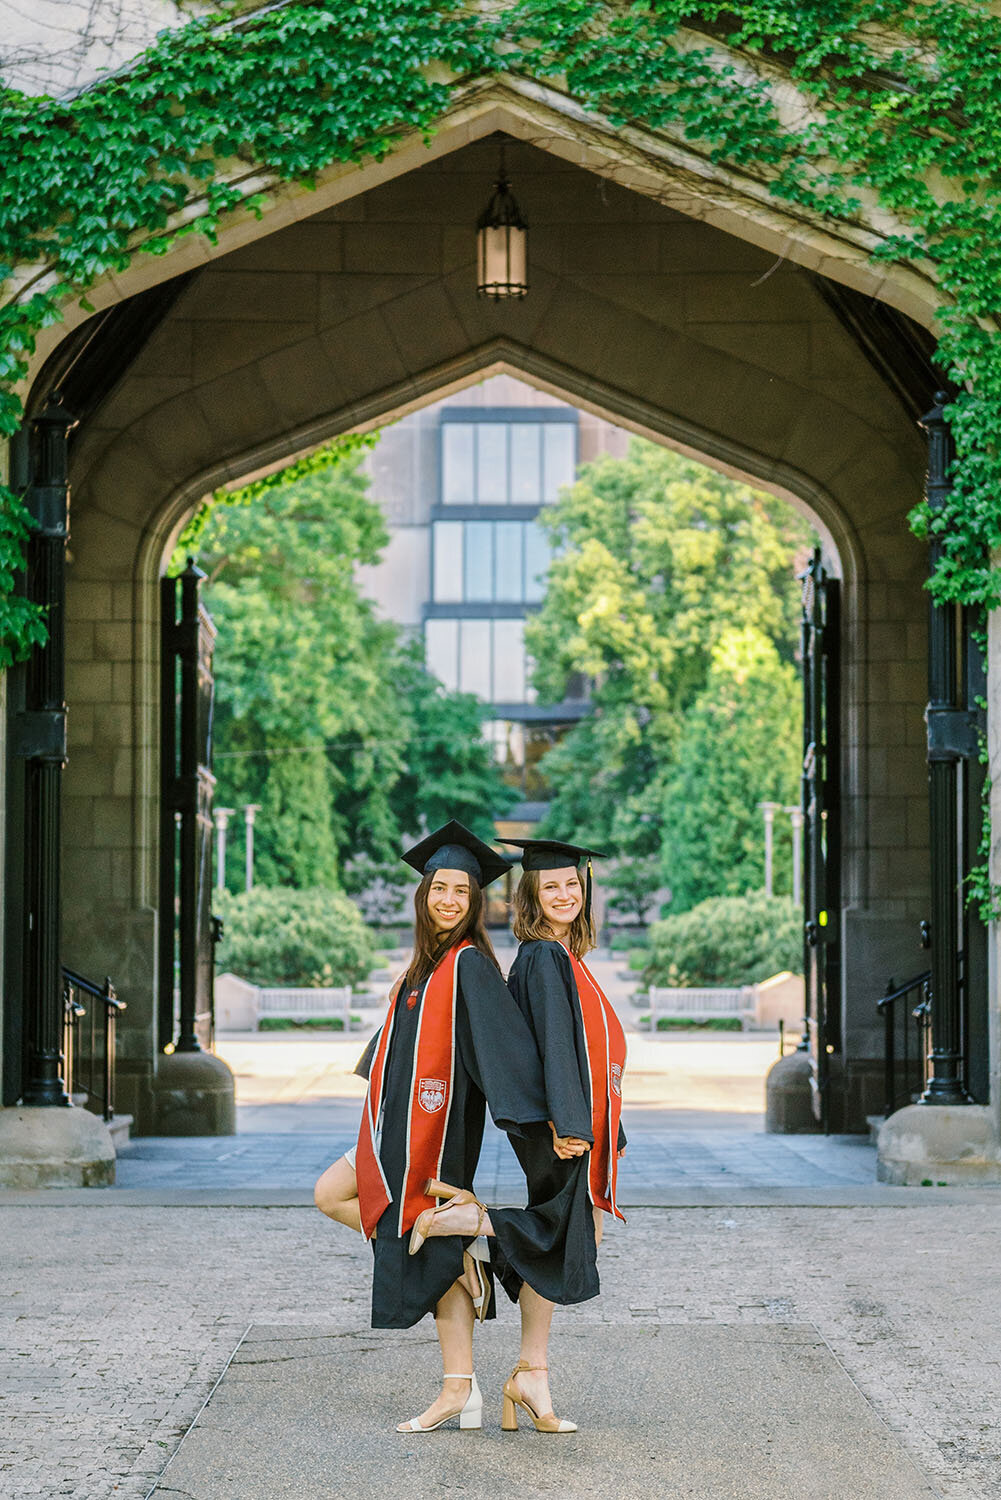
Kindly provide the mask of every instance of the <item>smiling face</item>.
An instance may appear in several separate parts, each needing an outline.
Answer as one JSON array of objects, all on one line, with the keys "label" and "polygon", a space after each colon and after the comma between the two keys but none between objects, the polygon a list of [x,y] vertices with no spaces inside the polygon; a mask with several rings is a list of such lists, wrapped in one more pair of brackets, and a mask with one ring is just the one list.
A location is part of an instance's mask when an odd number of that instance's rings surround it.
[{"label": "smiling face", "polygon": [[577,868],[571,866],[563,869],[538,871],[538,901],[546,921],[556,938],[563,938],[583,905],[583,892]]},{"label": "smiling face", "polygon": [[471,877],[468,873],[456,870],[441,869],[434,871],[427,897],[428,912],[437,933],[443,936],[456,928],[469,912],[471,897]]}]

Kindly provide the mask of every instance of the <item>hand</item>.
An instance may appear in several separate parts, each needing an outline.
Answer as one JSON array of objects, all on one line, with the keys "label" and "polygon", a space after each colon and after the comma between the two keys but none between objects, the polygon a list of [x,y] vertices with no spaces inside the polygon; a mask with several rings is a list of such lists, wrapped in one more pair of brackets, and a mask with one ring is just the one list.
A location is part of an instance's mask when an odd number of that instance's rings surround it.
[{"label": "hand", "polygon": [[617,1151],[617,1156],[620,1160],[624,1157],[626,1150],[626,1146]]},{"label": "hand", "polygon": [[548,1121],[553,1137],[553,1150],[559,1159],[567,1160],[581,1155],[590,1149],[589,1144],[579,1138],[559,1136],[552,1121]]}]

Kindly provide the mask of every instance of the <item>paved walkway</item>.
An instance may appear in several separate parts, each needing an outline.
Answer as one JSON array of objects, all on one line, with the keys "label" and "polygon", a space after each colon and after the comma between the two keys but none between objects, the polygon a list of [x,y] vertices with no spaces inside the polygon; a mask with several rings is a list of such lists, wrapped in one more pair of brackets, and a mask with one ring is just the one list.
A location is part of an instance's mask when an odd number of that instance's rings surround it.
[{"label": "paved walkway", "polygon": [[[751,1482],[764,1453],[783,1466],[768,1500],[900,1500],[882,1470],[826,1487],[820,1451],[846,1459],[884,1426],[942,1500],[997,1500],[1001,1493],[1001,1307],[996,1293],[1001,1201],[945,1203],[913,1189],[908,1206],[637,1209],[609,1232],[601,1251],[602,1297],[557,1313],[552,1382],[558,1407],[581,1422],[581,1442],[519,1434],[510,1467],[497,1470],[498,1383],[517,1357],[517,1314],[505,1301],[494,1324],[477,1331],[477,1363],[488,1398],[486,1432],[424,1439],[398,1492],[437,1499],[456,1490],[472,1500],[499,1492],[480,1483],[481,1464],[510,1480],[509,1494],[561,1493],[568,1500],[649,1493],[634,1486],[636,1462],[656,1463],[661,1496],[709,1500],[692,1465],[711,1465],[712,1497],[758,1497]],[[308,1412],[296,1414],[294,1364],[276,1362],[249,1402],[207,1408],[216,1451],[197,1448],[182,1455],[160,1494],[172,1499],[363,1500],[385,1496],[381,1465],[399,1478],[400,1439],[388,1428],[421,1407],[434,1387],[436,1364],[431,1324],[397,1335],[368,1330],[370,1254],[360,1240],[305,1207],[138,1206],[110,1193],[91,1193],[91,1206],[73,1206],[54,1191],[42,1202],[3,1205],[3,1255],[0,1259],[0,1498],[8,1500],[144,1500],[203,1407],[244,1336],[335,1339]],[[859,1416],[835,1422],[823,1391],[836,1385],[834,1364],[859,1393]],[[787,1337],[806,1340],[777,1384],[771,1371]],[[338,1466],[361,1435],[367,1471],[343,1477]],[[632,1465],[619,1488],[610,1483],[605,1459],[628,1452]],[[758,1331],[774,1343],[738,1360],[741,1338]],[[248,1455],[256,1456],[257,1489],[244,1489]],[[669,1436],[681,1467],[671,1470]],[[597,1324],[604,1342],[585,1342]],[[667,1340],[652,1350],[651,1329]],[[790,1385],[806,1399],[789,1404]]]},{"label": "paved walkway", "polygon": [[[630,1035],[626,1106],[623,1118],[629,1144],[621,1171],[624,1204],[651,1205],[687,1200],[685,1195],[814,1191],[842,1193],[848,1188],[875,1188],[875,1154],[868,1141],[858,1137],[783,1137],[763,1133],[764,1075],[777,1054],[777,1037],[689,1034],[655,1037],[634,1033]],[[314,1180],[354,1142],[365,1083],[352,1072],[365,1037],[304,1037],[299,1032],[255,1036],[223,1035],[217,1048],[235,1070],[238,1087],[238,1136],[219,1139],[140,1138],[123,1150],[119,1159],[116,1192],[152,1194],[165,1190],[272,1195],[272,1201],[309,1203]],[[491,1202],[523,1202],[524,1179],[506,1137],[488,1124],[476,1185]]]},{"label": "paved walkway", "polygon": [[[777,1049],[773,1039],[631,1035],[629,1138],[622,1180],[629,1224],[610,1226],[601,1253],[602,1297],[557,1313],[552,1360],[557,1406],[581,1422],[576,1438],[499,1434],[498,1387],[517,1354],[517,1311],[504,1301],[494,1324],[477,1331],[477,1365],[488,1401],[484,1432],[401,1440],[390,1427],[427,1402],[438,1368],[431,1323],[398,1335],[368,1329],[370,1253],[358,1238],[322,1219],[310,1205],[313,1178],[354,1136],[362,1085],[351,1073],[359,1038],[221,1039],[240,1081],[240,1134],[224,1140],[138,1140],[123,1153],[116,1189],[0,1194],[0,1500],[348,1500],[387,1494],[494,1496],[695,1500],[1001,1500],[1001,1306],[997,1294],[1001,1191],[899,1188],[874,1183],[872,1147],[859,1138],[767,1137],[760,1114],[762,1077]],[[517,1201],[519,1179],[506,1142],[494,1132],[486,1139],[478,1185],[488,1197]]]},{"label": "paved walkway", "polygon": [[[816,1331],[800,1324],[738,1327],[632,1323],[622,1326],[557,1328],[550,1357],[581,1425],[576,1435],[555,1440],[537,1435],[523,1415],[517,1434],[499,1430],[497,1396],[507,1372],[501,1341],[481,1338],[480,1375],[487,1403],[479,1432],[445,1431],[430,1440],[392,1433],[399,1406],[398,1341],[320,1328],[251,1326],[219,1387],[154,1492],[178,1500],[329,1500],[333,1496],[465,1494],[500,1500],[546,1500],[554,1494],[663,1500],[667,1497],[822,1500],[878,1495],[880,1500],[934,1500],[935,1491],[848,1378]],[[438,1353],[427,1339],[413,1350],[413,1362],[431,1387]]]}]

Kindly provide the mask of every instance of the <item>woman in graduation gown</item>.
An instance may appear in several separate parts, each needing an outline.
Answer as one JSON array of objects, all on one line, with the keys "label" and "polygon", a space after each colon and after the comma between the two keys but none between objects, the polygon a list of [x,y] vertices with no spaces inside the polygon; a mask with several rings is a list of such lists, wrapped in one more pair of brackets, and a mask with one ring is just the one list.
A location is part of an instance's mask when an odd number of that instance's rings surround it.
[{"label": "woman in graduation gown", "polygon": [[342,1158],[317,1183],[317,1206],[330,1213],[330,1198],[341,1188],[340,1210],[329,1216],[360,1226],[374,1248],[372,1327],[409,1328],[433,1311],[442,1350],[444,1374],[442,1392],[424,1413],[399,1427],[401,1431],[427,1431],[458,1415],[462,1426],[479,1427],[482,1402],[472,1369],[473,1296],[489,1301],[490,1273],[470,1263],[462,1236],[436,1237],[421,1256],[408,1255],[412,1226],[422,1212],[438,1203],[427,1187],[437,1179],[471,1191],[488,1101],[494,1121],[514,1139],[524,1127],[548,1119],[540,1067],[529,1026],[504,985],[483,922],[482,888],[507,869],[506,861],[454,820],[403,856],[423,876],[415,894],[415,945],[410,967],[396,987],[371,1062],[369,1086],[353,1165],[358,1197],[354,1204],[343,1201],[352,1165]]},{"label": "woman in graduation gown", "polygon": [[[620,1117],[626,1046],[620,1021],[582,958],[596,943],[591,914],[590,853],[577,846],[538,840],[505,841],[522,848],[523,873],[516,892],[514,932],[521,944],[508,978],[509,990],[531,1026],[543,1067],[548,1128],[528,1127],[510,1140],[529,1181],[529,1210],[491,1210],[478,1232],[495,1235],[499,1251],[494,1260],[506,1292],[521,1303],[522,1355],[504,1390],[504,1426],[516,1426],[516,1405],[525,1408],[533,1422],[547,1431],[573,1430],[553,1416],[548,1383],[548,1340],[554,1304],[577,1303],[599,1294],[596,1253],[605,1212],[623,1219],[616,1202],[617,1165],[626,1143]],[[426,1225],[431,1236],[472,1229],[474,1205],[455,1205]],[[586,888],[582,884],[578,865],[587,858]]]}]

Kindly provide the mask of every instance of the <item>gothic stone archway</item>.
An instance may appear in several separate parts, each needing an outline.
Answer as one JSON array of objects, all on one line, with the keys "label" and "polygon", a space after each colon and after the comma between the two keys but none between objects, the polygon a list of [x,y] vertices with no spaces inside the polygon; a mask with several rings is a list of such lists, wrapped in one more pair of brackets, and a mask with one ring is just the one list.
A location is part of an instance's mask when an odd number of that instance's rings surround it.
[{"label": "gothic stone archway", "polygon": [[[889,302],[926,317],[934,292],[909,275],[876,281],[854,231],[839,242],[714,186],[702,195],[678,163],[622,147],[596,124],[560,117],[498,85],[447,123],[421,166],[410,143],[379,169],[332,174],[324,207],[304,218],[302,197],[286,194],[259,227],[236,226],[211,259],[188,241],[166,263],[107,282],[94,299],[112,310],[84,351],[69,334],[36,381],[39,395],[57,375],[83,419],[72,449],[73,538],[67,602],[73,640],[66,689],[72,706],[64,829],[65,948],[80,966],[114,967],[129,1007],[123,1054],[124,1107],[150,1126],[155,946],[154,575],[178,520],[212,485],[265,469],[335,432],[370,425],[490,368],[506,367],[802,500],[834,539],[845,570],[845,966],[838,1123],[858,1129],[877,1098],[879,1039],[872,1002],[888,974],[908,969],[916,921],[927,913],[927,823],[922,709],[925,701],[925,550],[909,535],[905,515],[920,495],[926,458],[914,418],[931,400],[930,339]],[[474,297],[471,230],[496,163],[496,127],[512,136],[508,163],[532,227],[532,292],[522,305],[497,308]]]}]

